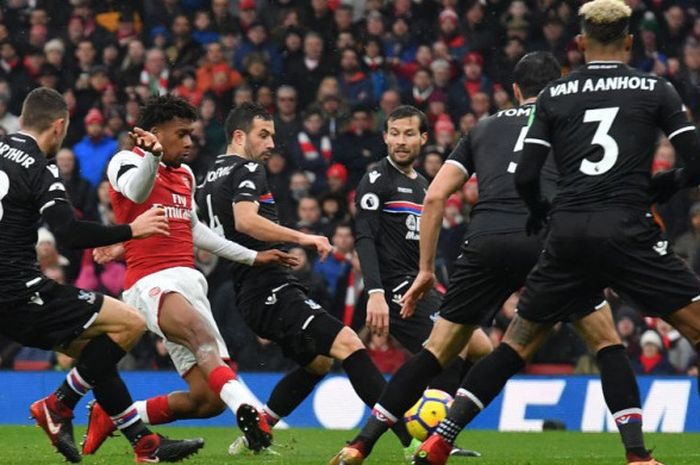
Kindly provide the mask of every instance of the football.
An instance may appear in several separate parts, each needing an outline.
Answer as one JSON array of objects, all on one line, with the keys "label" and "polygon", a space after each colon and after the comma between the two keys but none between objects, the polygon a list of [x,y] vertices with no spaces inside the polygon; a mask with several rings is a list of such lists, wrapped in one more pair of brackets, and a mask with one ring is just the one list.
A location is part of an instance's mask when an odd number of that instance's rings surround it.
[{"label": "football", "polygon": [[442,419],[444,419],[453,400],[452,396],[443,391],[435,389],[428,389],[423,394],[421,398],[405,413],[404,418],[408,432],[416,439],[423,441],[435,430]]}]

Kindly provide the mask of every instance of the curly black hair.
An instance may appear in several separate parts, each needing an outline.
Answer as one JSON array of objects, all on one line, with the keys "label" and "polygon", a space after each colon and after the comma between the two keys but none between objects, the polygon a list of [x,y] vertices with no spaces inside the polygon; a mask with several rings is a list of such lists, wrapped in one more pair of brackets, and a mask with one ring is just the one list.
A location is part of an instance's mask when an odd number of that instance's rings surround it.
[{"label": "curly black hair", "polygon": [[177,118],[194,121],[198,118],[196,109],[185,100],[181,98],[171,95],[164,95],[162,96],[152,96],[140,109],[137,121],[136,126],[147,130]]}]

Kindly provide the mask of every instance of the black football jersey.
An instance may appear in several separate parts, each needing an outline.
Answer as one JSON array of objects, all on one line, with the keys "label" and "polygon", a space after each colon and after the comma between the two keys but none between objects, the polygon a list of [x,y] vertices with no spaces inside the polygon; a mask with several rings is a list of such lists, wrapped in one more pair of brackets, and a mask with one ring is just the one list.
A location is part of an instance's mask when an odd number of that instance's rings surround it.
[{"label": "black football jersey", "polygon": [[[445,162],[458,167],[468,176],[476,173],[478,182],[479,198],[471,213],[471,218],[466,237],[470,238],[485,234],[523,231],[528,213],[527,208],[515,189],[514,174],[522,152],[525,137],[528,131],[528,122],[534,111],[534,104],[527,104],[519,107],[501,111],[479,122],[467,136],[463,137]],[[540,183],[543,194],[550,199],[553,195],[557,174],[551,157],[549,157],[543,169]]]},{"label": "black football jersey", "polygon": [[575,72],[548,85],[538,96],[534,118],[524,142],[551,147],[560,176],[557,194],[553,206],[555,211],[588,211],[617,208],[648,209],[650,201],[648,190],[653,157],[660,129],[670,138],[682,132],[695,129],[689,121],[678,93],[665,79],[635,70],[620,62],[591,62]]},{"label": "black football jersey", "polygon": [[[276,204],[268,186],[265,166],[236,155],[219,155],[207,173],[203,183],[197,188],[196,201],[200,218],[212,229],[228,239],[251,249],[261,251],[279,247],[283,244],[260,241],[236,230],[232,206],[239,201],[250,201],[259,203],[258,215],[279,224]],[[262,293],[269,291],[268,287],[275,283],[291,283],[296,282],[292,274],[286,269],[280,266],[251,267],[240,263],[232,263],[232,273],[237,285],[243,286],[246,291],[255,287]]]},{"label": "black football jersey", "polygon": [[37,261],[35,246],[40,218],[43,211],[58,202],[67,202],[66,190],[55,165],[49,164],[33,137],[20,133],[16,133],[8,136],[0,141],[0,303],[26,301],[33,294],[33,290],[43,279]]},{"label": "black football jersey", "polygon": [[379,162],[374,170],[365,174],[359,183],[356,193],[356,231],[358,243],[363,240],[372,240],[376,247],[380,276],[367,276],[366,263],[361,263],[368,290],[382,288],[381,283],[390,283],[397,278],[417,275],[419,255],[420,221],[423,208],[423,202],[428,186],[427,180],[417,172],[415,178],[410,178],[393,165],[387,156]]}]

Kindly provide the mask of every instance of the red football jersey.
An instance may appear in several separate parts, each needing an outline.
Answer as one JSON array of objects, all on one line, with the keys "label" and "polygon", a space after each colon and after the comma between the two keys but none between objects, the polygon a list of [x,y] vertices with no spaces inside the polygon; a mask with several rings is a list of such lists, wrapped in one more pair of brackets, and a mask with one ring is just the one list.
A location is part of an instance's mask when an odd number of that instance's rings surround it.
[{"label": "red football jersey", "polygon": [[[140,214],[155,206],[164,208],[169,224],[170,236],[155,235],[145,239],[127,241],[124,245],[127,268],[125,280],[125,289],[129,288],[138,280],[150,274],[173,267],[194,267],[193,243],[191,219],[192,209],[192,198],[194,178],[190,169],[184,165],[177,168],[168,167],[160,163],[153,190],[145,202],[139,204],[134,202],[115,189],[111,182],[109,192],[115,217],[117,223],[130,223]],[[137,149],[124,155],[133,158],[133,154],[143,157],[144,153]],[[114,157],[119,157],[125,152],[121,152]],[[110,163],[119,163],[118,159]]]}]

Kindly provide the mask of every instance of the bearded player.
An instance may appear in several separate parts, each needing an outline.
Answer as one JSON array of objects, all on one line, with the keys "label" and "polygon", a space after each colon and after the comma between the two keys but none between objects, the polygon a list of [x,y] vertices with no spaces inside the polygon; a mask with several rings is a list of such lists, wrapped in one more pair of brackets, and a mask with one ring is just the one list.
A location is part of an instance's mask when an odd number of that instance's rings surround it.
[{"label": "bearded player", "polygon": [[[243,403],[250,398],[247,389],[240,383],[227,363],[229,354],[213,318],[208,300],[206,279],[194,266],[193,246],[204,249],[229,260],[247,265],[283,264],[288,266],[296,262],[292,257],[275,249],[257,252],[225,239],[198,221],[193,202],[195,179],[191,169],[182,163],[192,145],[192,124],[197,118],[196,110],[183,100],[171,96],[153,97],[142,110],[133,135],[139,147],[148,147],[148,152],[137,148],[115,154],[108,167],[111,198],[117,221],[122,223],[155,206],[163,207],[170,224],[170,237],[124,243],[123,250],[116,248],[99,249],[96,253],[97,260],[102,262],[115,258],[123,251],[128,264],[123,299],[143,313],[149,330],[162,337],[178,372],[188,384],[189,391],[170,393],[134,403],[145,423],[162,424],[181,419],[206,418],[218,415],[228,406],[235,414],[257,413],[253,406]],[[83,454],[93,454],[115,429],[114,424],[98,403],[90,405],[89,423],[83,447]]]}]

